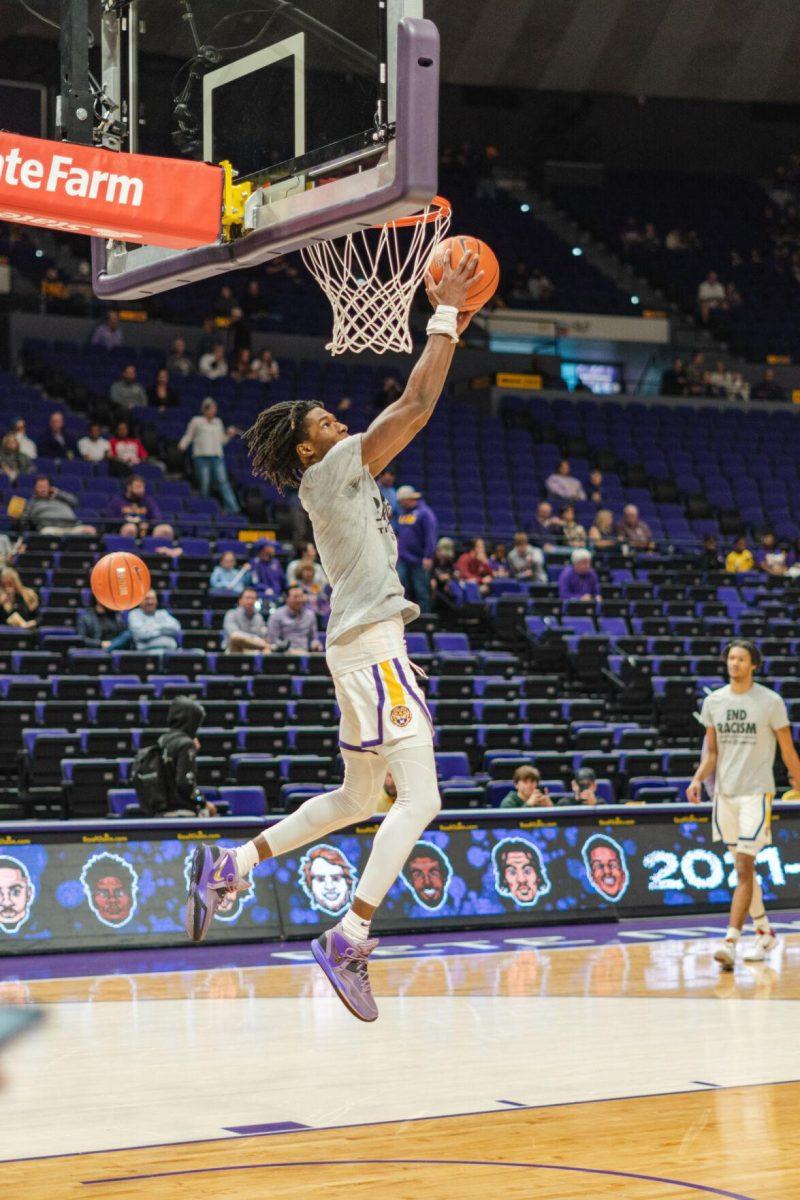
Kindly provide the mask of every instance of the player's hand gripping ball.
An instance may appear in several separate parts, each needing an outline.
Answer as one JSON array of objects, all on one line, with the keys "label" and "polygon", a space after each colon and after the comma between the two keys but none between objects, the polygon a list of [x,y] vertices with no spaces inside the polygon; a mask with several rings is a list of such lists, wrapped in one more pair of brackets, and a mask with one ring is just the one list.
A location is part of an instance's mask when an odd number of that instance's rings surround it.
[{"label": "player's hand gripping ball", "polygon": [[467,236],[455,236],[442,240],[435,249],[428,264],[428,270],[435,283],[439,283],[442,277],[444,266],[449,257],[451,267],[456,269],[465,253],[476,253],[478,257],[475,273],[484,273],[470,292],[462,306],[462,311],[473,313],[483,307],[494,294],[499,284],[499,263],[494,253],[488,245],[475,237]]},{"label": "player's hand gripping ball", "polygon": [[139,606],[150,588],[150,572],[145,563],[136,555],[126,552],[115,552],[106,555],[97,562],[91,572],[90,585],[96,600],[106,608],[117,611],[128,611]]}]

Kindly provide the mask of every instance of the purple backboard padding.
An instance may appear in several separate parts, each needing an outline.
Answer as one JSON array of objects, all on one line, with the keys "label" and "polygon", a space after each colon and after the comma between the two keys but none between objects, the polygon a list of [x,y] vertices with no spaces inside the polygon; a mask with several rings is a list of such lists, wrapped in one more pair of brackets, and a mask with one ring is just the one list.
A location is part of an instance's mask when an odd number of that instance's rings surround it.
[{"label": "purple backboard padding", "polygon": [[[113,275],[106,275],[106,243],[101,239],[92,239],[92,265],[94,293],[101,299],[138,299],[213,275],[258,264],[269,257],[298,250],[311,240],[323,240],[344,223],[371,225],[389,218],[395,205],[408,203],[422,208],[437,192],[438,166],[439,35],[436,26],[426,19],[403,19],[398,27],[396,108],[395,177],[390,183],[360,197],[331,203],[270,228],[257,230],[232,243],[210,245],[176,253],[159,261]],[[321,187],[318,194],[323,202],[327,188]]]}]

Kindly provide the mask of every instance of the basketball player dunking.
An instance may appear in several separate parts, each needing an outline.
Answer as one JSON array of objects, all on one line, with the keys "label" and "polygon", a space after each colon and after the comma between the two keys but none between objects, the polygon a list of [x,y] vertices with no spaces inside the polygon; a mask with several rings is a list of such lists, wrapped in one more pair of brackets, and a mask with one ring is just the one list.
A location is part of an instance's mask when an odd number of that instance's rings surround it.
[{"label": "basketball player dunking", "polygon": [[701,801],[703,781],[715,775],[712,824],[715,839],[723,841],[734,856],[737,878],[726,937],[717,948],[713,957],[728,971],[734,968],[738,940],[749,910],[755,926],[755,940],[744,956],[747,961],[761,961],[777,942],[766,915],[761,886],[755,868],[755,860],[762,848],[771,843],[770,808],[775,787],[773,771],[776,742],[794,788],[800,786],[800,760],[794,747],[785,703],[778,693],[754,681],[754,674],[761,662],[757,646],[745,640],[733,640],[726,649],[725,658],[730,683],[705,696],[700,718],[707,731],[701,760],[686,794],[692,804]]},{"label": "basketball player dunking", "polygon": [[277,488],[298,487],[301,503],[310,516],[321,563],[332,585],[331,615],[327,629],[326,656],[341,713],[340,746],[346,770],[341,788],[316,796],[250,842],[231,850],[203,846],[194,851],[186,927],[193,940],[201,941],[225,892],[238,890],[258,862],[293,850],[372,815],[388,767],[397,787],[397,799],[381,824],[350,908],[339,923],[312,943],[313,955],[345,1006],[362,1021],[374,1021],[378,1015],[368,976],[368,958],[378,941],[369,937],[371,920],[426,826],[440,809],[430,716],[405,652],[404,625],[419,616],[419,607],[406,599],[396,570],[397,547],[390,517],[373,478],[428,424],[444,386],[457,342],[471,315],[463,310],[468,294],[481,279],[477,254],[465,254],[455,268],[446,264],[440,282],[426,276],[426,287],[435,311],[429,323],[427,346],[410,375],[405,392],[373,421],[365,433],[349,436],[347,427],[314,401],[282,402],[263,411],[246,435],[254,473],[270,480]]}]

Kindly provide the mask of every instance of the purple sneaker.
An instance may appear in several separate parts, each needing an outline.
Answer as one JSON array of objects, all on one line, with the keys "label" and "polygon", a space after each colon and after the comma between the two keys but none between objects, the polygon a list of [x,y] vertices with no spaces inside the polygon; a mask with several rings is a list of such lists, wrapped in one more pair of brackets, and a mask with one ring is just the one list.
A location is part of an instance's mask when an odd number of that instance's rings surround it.
[{"label": "purple sneaker", "polygon": [[378,1016],[378,1010],[372,994],[368,973],[367,959],[378,944],[378,938],[360,942],[353,942],[343,933],[340,922],[311,943],[312,954],[343,1003],[358,1019],[367,1022],[375,1021]]},{"label": "purple sneaker", "polygon": [[215,847],[201,846],[194,849],[191,867],[190,884],[186,907],[186,927],[189,937],[197,943],[203,940],[225,892],[233,890],[240,890],[244,882],[240,876],[233,851]]}]

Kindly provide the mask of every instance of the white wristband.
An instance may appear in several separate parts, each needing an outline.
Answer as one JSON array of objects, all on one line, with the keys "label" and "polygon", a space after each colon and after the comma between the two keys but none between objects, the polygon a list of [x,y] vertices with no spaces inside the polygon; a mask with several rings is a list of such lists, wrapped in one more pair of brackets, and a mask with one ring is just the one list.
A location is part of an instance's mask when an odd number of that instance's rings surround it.
[{"label": "white wristband", "polygon": [[438,305],[428,323],[426,329],[426,335],[439,334],[447,336],[454,342],[458,342],[459,338],[457,328],[458,309],[454,306]]}]

